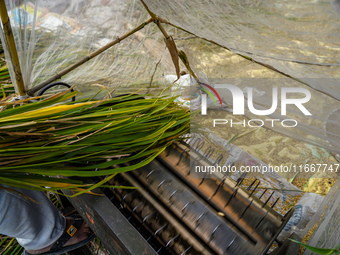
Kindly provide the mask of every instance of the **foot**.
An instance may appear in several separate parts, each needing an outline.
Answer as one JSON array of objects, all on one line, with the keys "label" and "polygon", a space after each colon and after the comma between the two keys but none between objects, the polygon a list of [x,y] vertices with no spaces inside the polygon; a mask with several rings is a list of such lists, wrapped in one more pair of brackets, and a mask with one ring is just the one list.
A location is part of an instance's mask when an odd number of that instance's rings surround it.
[{"label": "foot", "polygon": [[[84,240],[89,237],[90,234],[92,233],[87,223],[84,221],[80,226],[75,234],[67,241],[63,247],[64,247],[78,243]],[[36,250],[26,250],[31,254],[39,254],[44,253],[50,251],[50,250],[54,244],[51,245],[42,249]],[[66,229],[70,229],[68,228],[73,224],[74,220],[73,218],[69,217],[67,217],[66,220]]]}]

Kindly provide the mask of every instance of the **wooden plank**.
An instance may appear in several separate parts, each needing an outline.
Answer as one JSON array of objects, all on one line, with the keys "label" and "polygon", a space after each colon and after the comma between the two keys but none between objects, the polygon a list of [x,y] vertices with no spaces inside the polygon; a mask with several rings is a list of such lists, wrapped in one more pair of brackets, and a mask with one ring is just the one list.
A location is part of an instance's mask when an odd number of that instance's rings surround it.
[{"label": "wooden plank", "polygon": [[[157,254],[153,249],[137,231],[120,212],[105,195],[100,196],[85,194],[68,199],[82,217],[83,217],[100,240],[105,248],[112,254],[120,254],[125,255],[129,254],[133,255],[138,254],[151,254],[149,255]],[[62,191],[67,195],[73,195],[71,191]],[[96,193],[102,194],[101,190],[95,190]]]}]

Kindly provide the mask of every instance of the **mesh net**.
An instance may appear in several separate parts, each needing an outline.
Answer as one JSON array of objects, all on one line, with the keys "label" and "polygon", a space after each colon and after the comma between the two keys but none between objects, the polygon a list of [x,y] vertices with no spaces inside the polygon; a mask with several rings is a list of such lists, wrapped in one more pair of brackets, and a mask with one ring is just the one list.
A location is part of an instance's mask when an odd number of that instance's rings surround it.
[{"label": "mesh net", "polygon": [[[339,15],[339,1],[268,1],[258,0],[254,1],[212,0],[173,1],[145,0],[149,9],[164,20],[164,28],[175,40],[178,49],[185,52],[192,68],[201,80],[212,85],[230,82],[245,90],[250,85],[243,81],[251,78],[251,85],[255,90],[253,98],[254,107],[258,109],[267,109],[271,107],[273,95],[272,88],[277,87],[279,91],[283,87],[301,87],[311,92],[311,99],[305,106],[313,115],[307,117],[295,107],[288,107],[286,116],[280,115],[280,109],[269,116],[256,116],[257,119],[296,119],[300,123],[296,128],[273,127],[267,123],[264,126],[294,138],[326,148],[336,153],[340,152],[340,121],[339,57],[340,53],[339,40],[340,30]],[[83,0],[79,1],[16,1],[6,1],[18,52],[26,90],[31,88],[85,57],[129,30],[139,25],[150,17],[140,1]],[[96,94],[103,85],[120,93],[124,91],[133,92],[141,90],[160,94],[174,79],[168,77],[176,74],[170,55],[164,42],[164,37],[155,24],[152,23],[62,77],[62,81],[74,85],[85,95]],[[231,94],[222,93],[223,104],[232,106]],[[245,115],[249,120],[256,117],[249,110]],[[5,42],[3,30],[0,38]],[[180,69],[185,70],[184,64]]]}]

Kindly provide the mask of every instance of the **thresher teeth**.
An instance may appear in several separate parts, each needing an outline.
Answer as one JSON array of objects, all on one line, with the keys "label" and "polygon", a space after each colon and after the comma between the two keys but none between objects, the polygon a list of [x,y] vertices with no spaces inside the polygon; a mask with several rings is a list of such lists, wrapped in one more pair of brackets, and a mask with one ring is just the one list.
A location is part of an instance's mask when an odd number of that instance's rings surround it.
[{"label": "thresher teeth", "polygon": [[[188,145],[183,143],[177,143],[170,146],[148,165],[128,173],[121,173],[111,180],[110,184],[118,186],[124,185],[138,187],[138,189],[113,189],[105,188],[103,191],[113,204],[130,223],[133,227],[142,237],[143,241],[138,240],[138,245],[144,246],[143,242],[152,250],[151,254],[182,254],[195,255],[199,254],[262,255],[267,254],[269,249],[291,216],[292,210],[283,217],[273,209],[277,203],[278,199],[269,207],[268,203],[275,193],[265,189],[258,197],[254,197],[261,182],[256,178],[246,189],[242,184],[247,176],[243,175],[236,181],[232,180],[227,174],[221,174],[220,177],[196,178],[192,177],[190,171],[190,160],[200,164],[206,157],[210,158],[215,151],[210,147],[202,151],[205,141],[192,139],[189,141],[191,146],[189,151]],[[123,236],[127,251],[136,245]],[[93,209],[95,215],[109,205],[101,205]],[[222,162],[224,155],[217,155],[215,162]],[[110,225],[119,224],[125,220],[120,219]],[[102,224],[101,228],[108,232],[107,226]],[[120,240],[121,236],[117,234],[116,239]],[[125,227],[131,229],[124,223]],[[98,223],[94,227],[98,228]]]}]

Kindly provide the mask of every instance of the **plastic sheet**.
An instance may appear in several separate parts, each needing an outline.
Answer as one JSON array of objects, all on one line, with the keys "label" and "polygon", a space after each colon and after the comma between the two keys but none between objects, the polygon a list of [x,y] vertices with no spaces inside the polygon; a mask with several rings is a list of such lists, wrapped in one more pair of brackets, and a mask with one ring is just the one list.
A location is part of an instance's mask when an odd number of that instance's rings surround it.
[{"label": "plastic sheet", "polygon": [[[338,6],[338,2],[316,1],[233,1],[211,0],[175,1],[147,0],[146,3],[151,11],[173,25],[162,25],[174,38],[178,48],[186,52],[193,70],[208,78],[207,82],[214,83],[214,78],[283,78],[288,76],[290,87],[294,85],[308,89],[313,96],[309,104],[313,115],[305,118],[294,109],[288,109],[287,117],[299,118],[301,125],[293,129],[274,129],[277,131],[294,138],[326,148],[336,153],[340,152],[340,108],[339,69],[340,63],[339,38],[340,32]],[[88,1],[47,1],[6,1],[18,51],[26,88],[30,89],[101,47],[150,17],[139,1],[92,0]],[[85,95],[97,93],[100,87],[92,84],[105,85],[117,91],[137,91],[142,89],[159,93],[167,86],[166,75],[174,75],[175,71],[161,32],[153,23],[62,77],[62,81],[73,84]],[[270,107],[272,86],[281,87],[285,85],[275,84],[269,87],[253,84],[264,95],[254,98],[256,106]],[[224,103],[231,105],[230,98],[224,97]],[[241,54],[249,59],[242,58],[233,53]],[[270,68],[265,71],[260,64]],[[1,38],[4,42],[4,36],[2,31]],[[258,63],[250,62],[249,58]],[[248,111],[247,117],[252,117]],[[281,117],[277,115],[271,118]]]},{"label": "plastic sheet", "polygon": [[[316,213],[310,221],[303,232],[305,235],[316,224],[317,226],[311,238],[310,237],[309,245],[316,247],[328,249],[332,249],[340,244],[340,227],[339,229],[340,221],[340,195],[339,197],[340,179],[334,185],[321,204]],[[310,251],[306,250],[303,255],[315,254]]]}]

